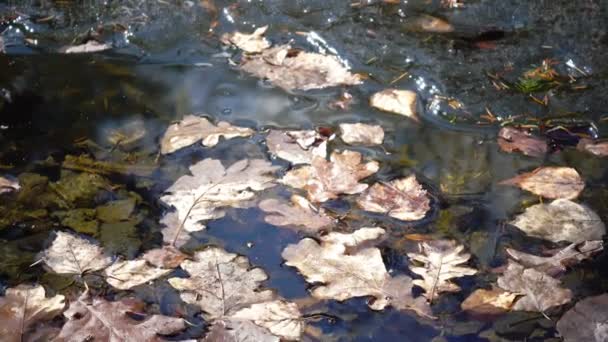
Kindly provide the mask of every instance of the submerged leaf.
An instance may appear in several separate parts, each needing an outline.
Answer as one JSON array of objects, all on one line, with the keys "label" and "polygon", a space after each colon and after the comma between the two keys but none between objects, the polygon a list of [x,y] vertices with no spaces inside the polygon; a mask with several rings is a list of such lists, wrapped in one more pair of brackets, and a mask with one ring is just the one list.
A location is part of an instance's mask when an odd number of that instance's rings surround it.
[{"label": "submerged leaf", "polygon": [[554,242],[567,241],[575,243],[591,240],[600,240],[605,233],[606,229],[604,224],[598,215],[586,206],[576,203],[566,199],[558,199],[548,204],[536,204],[526,209],[524,213],[519,215],[510,223],[526,233],[528,235],[548,240]]},{"label": "submerged leaf", "polygon": [[213,147],[219,142],[219,138],[231,139],[237,137],[247,137],[254,134],[254,130],[248,128],[233,126],[226,122],[221,121],[217,125],[213,125],[207,118],[191,115],[187,115],[179,122],[169,126],[161,141],[161,154],[167,154],[172,153],[180,149],[191,145],[202,140],[202,145],[208,147]]},{"label": "submerged leaf", "polygon": [[216,320],[202,342],[255,342],[280,342],[280,338],[271,334],[268,330],[260,326],[249,320],[227,319],[223,319],[221,320]]},{"label": "submerged leaf", "polygon": [[578,173],[574,168],[566,167],[542,167],[527,173],[521,174],[515,177],[501,182],[500,184],[507,185],[514,185],[542,197],[554,199],[560,198],[569,199],[574,199],[581,193],[585,186],[585,183]]},{"label": "submerged leaf", "polygon": [[414,284],[420,286],[426,291],[424,295],[429,301],[433,301],[442,292],[458,292],[461,290],[459,286],[449,281],[454,278],[477,274],[477,270],[461,265],[469,260],[471,255],[467,253],[462,253],[464,246],[457,245],[455,241],[443,240],[431,241],[419,243],[420,253],[407,253],[408,257],[413,261],[422,263],[424,267],[410,267],[412,272],[422,276],[423,280],[417,279],[413,280]]},{"label": "submerged leaf", "polygon": [[548,151],[548,146],[545,140],[540,139],[533,136],[527,132],[510,127],[503,127],[498,134],[498,144],[502,150],[509,153],[516,152],[520,152],[526,155],[536,157],[544,156]]},{"label": "submerged leaf", "polygon": [[566,342],[604,342],[608,340],[608,294],[602,294],[602,295],[586,298],[578,302],[575,306],[565,313],[557,323],[556,327],[558,331],[563,337]]},{"label": "submerged leaf", "polygon": [[270,42],[263,36],[268,28],[267,24],[266,26],[261,27],[257,28],[253,33],[249,34],[239,33],[241,32],[227,33],[221,36],[221,41],[225,44],[231,44],[248,53],[258,53],[263,51],[271,46]]},{"label": "submerged leaf", "polygon": [[101,247],[93,242],[91,239],[85,238],[74,234],[58,231],[50,247],[40,253],[39,257],[52,272],[59,274],[65,274],[82,275],[88,272],[97,271],[105,268],[111,264],[111,258],[105,254]]},{"label": "submerged leaf", "polygon": [[142,258],[152,265],[163,268],[178,268],[182,261],[186,260],[188,257],[177,249],[171,246],[165,246],[163,247],[150,250],[145,253]]},{"label": "submerged leaf", "polygon": [[387,89],[371,95],[370,104],[373,107],[383,111],[390,112],[408,117],[418,121],[416,106],[417,106],[417,95],[415,92],[408,90]]},{"label": "submerged leaf", "polygon": [[284,159],[294,164],[310,164],[315,156],[326,158],[327,154],[327,142],[328,138],[313,130],[305,131],[287,131],[271,130],[266,138],[266,143],[270,152],[279,158]]},{"label": "submerged leaf", "polygon": [[419,220],[425,217],[426,213],[430,210],[430,200],[427,193],[418,182],[415,176],[413,175],[402,179],[397,179],[387,183],[376,183],[357,199],[357,204],[365,210],[373,212],[383,213],[400,220],[406,221]]},{"label": "submerged leaf", "polygon": [[477,289],[462,302],[461,305],[462,310],[478,315],[495,315],[510,311],[511,307],[518,296],[518,294],[509,292],[501,289],[493,289],[489,290],[481,289]]},{"label": "submerged leaf", "polygon": [[341,138],[344,142],[350,145],[362,144],[365,145],[381,145],[384,139],[384,131],[380,125],[372,125],[360,123],[343,123],[339,125]]},{"label": "submerged leaf", "polygon": [[309,201],[302,197],[294,194],[291,198],[292,205],[283,204],[278,199],[268,199],[264,200],[259,203],[259,208],[267,214],[264,219],[267,223],[277,226],[283,226],[292,227],[297,230],[301,230],[307,233],[311,234],[334,224],[334,220],[327,216],[322,208],[315,208]]}]

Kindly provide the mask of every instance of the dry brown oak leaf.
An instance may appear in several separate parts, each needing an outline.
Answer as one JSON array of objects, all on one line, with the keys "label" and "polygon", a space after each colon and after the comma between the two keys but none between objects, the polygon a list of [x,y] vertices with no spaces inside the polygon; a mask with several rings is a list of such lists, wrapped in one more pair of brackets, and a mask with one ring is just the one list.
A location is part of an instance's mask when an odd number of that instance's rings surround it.
[{"label": "dry brown oak leaf", "polygon": [[328,138],[313,130],[305,131],[287,131],[271,130],[266,138],[266,143],[269,150],[274,156],[288,161],[295,165],[298,164],[310,164],[315,156],[326,158],[327,154],[327,142]]},{"label": "dry brown oak leaf", "polygon": [[283,203],[277,199],[268,199],[264,200],[259,203],[259,208],[267,214],[264,218],[265,222],[277,226],[283,226],[287,227],[310,234],[313,234],[322,229],[332,226],[335,222],[332,218],[326,215],[323,208],[317,208],[303,197],[294,194],[291,198],[291,205]]},{"label": "dry brown oak leaf", "polygon": [[379,168],[379,164],[375,161],[364,163],[362,161],[362,155],[358,152],[346,150],[342,152],[332,152],[329,162],[325,158],[313,157],[312,165],[308,165],[289,171],[281,180],[282,183],[295,188],[303,189],[307,191],[309,200],[313,202],[324,202],[328,200],[337,198],[341,194],[354,194],[359,193],[367,189],[368,185],[359,183],[359,181],[377,172]]},{"label": "dry brown oak leaf", "polygon": [[519,295],[515,293],[496,288],[490,290],[482,289],[477,289],[462,302],[461,305],[462,310],[474,315],[498,315],[510,311],[515,301]]},{"label": "dry brown oak leaf", "polygon": [[82,275],[89,272],[99,271],[110,265],[112,261],[111,257],[105,254],[102,248],[91,239],[87,237],[60,231],[56,231],[54,240],[48,248],[39,254],[39,259],[43,261],[46,267],[56,274],[63,274]]},{"label": "dry brown oak leaf", "polygon": [[461,290],[459,286],[451,282],[450,279],[477,274],[477,270],[466,266],[461,266],[470,259],[471,255],[467,253],[463,253],[464,246],[456,244],[456,241],[444,240],[436,240],[432,241],[419,243],[420,252],[407,254],[412,261],[422,264],[422,266],[410,266],[410,270],[419,275],[424,279],[414,279],[413,284],[422,287],[425,291],[424,295],[431,303],[441,292],[458,292]]},{"label": "dry brown oak leaf", "polygon": [[556,328],[566,342],[603,342],[608,341],[608,294],[602,294],[602,295],[586,298],[578,302],[575,306],[565,313],[557,323]]},{"label": "dry brown oak leaf", "polygon": [[527,132],[510,127],[504,127],[499,132],[497,141],[502,151],[510,153],[515,152],[520,152],[528,156],[537,157],[544,156],[548,151],[548,146],[545,140],[540,139],[533,136]]},{"label": "dry brown oak leaf", "polygon": [[[187,327],[183,319],[159,315],[153,315],[143,318],[141,314],[144,304],[135,299],[124,299],[114,302],[110,302],[100,298],[90,298],[86,292],[77,300],[70,303],[70,307],[63,313],[67,321],[59,334],[53,341],[57,342],[80,341],[97,341],[124,342],[128,341],[149,342],[163,341],[160,335],[168,335],[178,333]],[[133,319],[129,314],[136,314],[140,319]]]},{"label": "dry brown oak leaf", "polygon": [[503,185],[512,185],[533,193],[533,194],[547,198],[554,199],[562,198],[567,199],[576,199],[585,187],[585,182],[574,168],[566,167],[542,167],[534,170],[534,171],[521,174],[513,178],[500,182]]},{"label": "dry brown oak leaf", "polygon": [[176,209],[180,224],[176,230],[176,234],[183,230],[188,232],[199,231],[205,228],[203,221],[224,217],[225,213],[221,208],[230,207],[243,207],[249,204],[245,202],[254,199],[256,191],[260,191],[275,186],[273,173],[277,168],[267,161],[259,159],[246,159],[236,162],[226,169],[219,160],[211,159],[205,159],[189,167],[191,175],[182,176],[166,190],[167,194],[159,198],[163,203]]},{"label": "dry brown oak leaf", "polygon": [[247,53],[258,53],[263,51],[271,46],[270,42],[263,36],[269,27],[267,25],[262,27],[257,28],[253,33],[249,34],[238,32],[228,33],[224,34],[221,38],[222,43],[227,44],[231,44],[242,50]]},{"label": "dry brown oak leaf", "polygon": [[240,65],[240,69],[259,78],[267,79],[273,84],[286,90],[292,90],[297,89],[302,90],[319,89],[343,85],[356,85],[361,83],[361,77],[356,74],[352,74],[341,62],[336,56],[307,52],[293,48],[289,45],[282,45],[264,50],[261,54],[245,55]]},{"label": "dry brown oak leaf", "polygon": [[405,221],[419,220],[425,217],[426,213],[430,210],[430,200],[427,193],[419,183],[414,175],[408,177],[387,182],[377,183],[373,185],[357,199],[357,204],[366,211],[381,213],[386,214],[394,218]]},{"label": "dry brown oak leaf", "polygon": [[347,144],[352,145],[379,145],[383,142],[385,133],[381,126],[359,123],[343,123],[339,125],[341,139]]},{"label": "dry brown oak leaf", "polygon": [[332,232],[320,238],[321,243],[307,237],[296,244],[288,245],[281,254],[286,261],[286,265],[294,267],[303,275],[308,283],[317,285],[312,291],[312,296],[321,299],[331,299],[342,301],[355,297],[370,296],[374,299],[367,304],[374,310],[381,310],[390,305],[399,310],[412,310],[425,317],[431,317],[430,308],[422,297],[414,298],[411,292],[413,284],[412,279],[404,275],[391,277],[386,269],[379,248],[369,246],[384,235],[385,231],[380,228],[362,228],[350,234]]},{"label": "dry brown oak leaf", "polygon": [[415,121],[419,121],[416,108],[417,106],[417,95],[415,92],[408,90],[386,89],[372,95],[370,99],[370,106],[378,109],[384,111],[402,115],[410,118]]},{"label": "dry brown oak leaf", "polygon": [[170,125],[164,135],[161,141],[161,154],[168,154],[191,145],[201,140],[204,147],[212,147],[218,144],[220,137],[224,137],[224,139],[231,139],[237,137],[249,137],[256,132],[249,128],[233,126],[226,122],[221,121],[214,125],[206,118],[193,115],[186,115],[180,122]]},{"label": "dry brown oak leaf", "polygon": [[62,313],[66,305],[64,296],[58,295],[49,298],[45,297],[45,289],[41,286],[19,285],[19,286],[7,289],[4,296],[0,298],[0,340],[7,342],[14,342],[31,341],[31,337],[38,331],[42,322],[51,320]]}]

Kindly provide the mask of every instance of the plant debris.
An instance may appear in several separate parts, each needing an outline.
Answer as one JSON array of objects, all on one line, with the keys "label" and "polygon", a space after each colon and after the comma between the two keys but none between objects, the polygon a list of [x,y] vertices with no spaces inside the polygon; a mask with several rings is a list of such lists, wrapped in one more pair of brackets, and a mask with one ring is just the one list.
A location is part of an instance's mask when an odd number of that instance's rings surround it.
[{"label": "plant debris", "polygon": [[513,185],[543,197],[553,199],[563,198],[564,199],[576,199],[585,187],[585,182],[574,168],[566,167],[542,167],[527,173],[521,174],[513,178],[500,182],[500,184],[507,185]]},{"label": "plant debris", "polygon": [[379,145],[383,143],[384,137],[384,131],[380,125],[372,125],[360,123],[343,123],[339,125],[341,139],[346,143],[350,145],[355,145],[359,144],[364,145]]},{"label": "plant debris", "polygon": [[417,114],[417,95],[415,92],[408,90],[386,89],[372,95],[370,99],[370,105],[373,107],[383,111],[390,112],[408,117],[415,121],[419,121]]},{"label": "plant debris", "polygon": [[527,156],[538,157],[546,155],[548,151],[548,146],[545,140],[533,136],[527,132],[510,127],[503,127],[498,134],[498,143],[501,149],[502,150],[509,153],[516,152],[520,152]]},{"label": "plant debris", "polygon": [[294,194],[291,198],[291,205],[285,204],[276,199],[268,199],[264,200],[259,203],[259,208],[268,214],[263,219],[268,223],[277,226],[284,226],[299,230],[309,234],[315,233],[322,229],[327,228],[335,224],[335,221],[325,214],[324,209],[315,207],[307,200],[303,197]]},{"label": "plant debris", "polygon": [[270,152],[274,155],[280,158],[288,161],[295,165],[298,164],[311,164],[312,160],[315,156],[326,158],[327,154],[327,144],[328,138],[320,134],[313,130],[305,131],[287,131],[271,130],[266,138],[266,143]]},{"label": "plant debris", "polygon": [[257,28],[254,32],[250,34],[246,34],[238,32],[228,33],[222,35],[221,40],[224,44],[231,44],[242,50],[247,53],[259,53],[267,49],[271,46],[270,42],[263,36],[269,27],[267,25],[262,27]]},{"label": "plant debris", "polygon": [[386,214],[394,218],[405,221],[419,220],[425,217],[426,213],[430,210],[430,200],[427,193],[419,183],[414,175],[408,177],[387,182],[377,183],[373,185],[357,199],[357,204],[363,209],[368,211]]}]

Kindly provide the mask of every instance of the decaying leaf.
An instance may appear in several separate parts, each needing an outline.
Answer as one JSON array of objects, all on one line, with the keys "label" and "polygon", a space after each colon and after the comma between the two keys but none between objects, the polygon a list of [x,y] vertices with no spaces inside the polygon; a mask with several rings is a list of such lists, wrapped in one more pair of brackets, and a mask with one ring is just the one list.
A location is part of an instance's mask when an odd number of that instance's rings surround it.
[{"label": "decaying leaf", "polygon": [[461,309],[475,315],[496,315],[501,314],[510,310],[518,296],[518,294],[509,292],[498,288],[495,288],[490,290],[480,289],[475,290],[474,292],[461,303]]},{"label": "decaying leaf", "polygon": [[354,194],[359,193],[367,189],[368,185],[359,183],[360,180],[369,176],[376,172],[379,168],[379,164],[375,161],[362,163],[362,155],[358,152],[346,150],[342,152],[333,152],[328,162],[325,158],[314,157],[310,166],[305,166],[289,171],[281,180],[281,182],[292,187],[304,189],[307,191],[309,199],[314,202],[322,202],[332,199],[337,198],[339,194]]},{"label": "decaying leaf", "polygon": [[186,244],[190,240],[190,236],[187,231],[183,230],[182,222],[179,218],[178,212],[169,212],[164,215],[160,221],[160,224],[164,227],[161,231],[163,238],[164,243],[177,248],[181,247]]},{"label": "decaying leaf", "polygon": [[422,263],[423,267],[410,267],[411,272],[421,275],[423,279],[414,279],[413,284],[422,287],[425,291],[424,295],[429,301],[433,301],[441,292],[459,292],[461,287],[449,281],[454,278],[477,274],[477,270],[466,266],[460,266],[469,260],[471,255],[467,253],[462,253],[465,248],[461,245],[457,245],[455,241],[443,240],[435,240],[433,241],[423,242],[419,244],[420,252],[407,254],[412,261]]},{"label": "decaying leaf", "polygon": [[430,210],[430,200],[427,193],[417,181],[414,174],[405,178],[395,180],[388,182],[377,183],[373,185],[357,199],[357,204],[365,210],[372,212],[382,213],[401,220],[406,221],[419,220],[425,217],[426,213]]},{"label": "decaying leaf", "polygon": [[425,14],[423,14],[418,16],[411,18],[406,22],[405,29],[409,31],[416,32],[446,33],[453,32],[454,30],[454,26],[445,20],[437,17]]},{"label": "decaying leaf", "polygon": [[548,240],[555,242],[566,241],[577,243],[590,240],[600,240],[605,233],[606,229],[604,224],[598,215],[586,206],[576,203],[566,199],[558,199],[548,204],[537,204],[527,208],[524,212],[518,216],[510,223],[526,233],[528,235]]},{"label": "decaying leaf", "polygon": [[514,303],[512,310],[544,312],[551,307],[562,305],[568,303],[572,297],[571,291],[560,287],[560,281],[542,272],[530,268],[526,268],[513,261],[510,261],[506,270],[497,280],[499,287],[509,292],[517,294],[522,296]]},{"label": "decaying leaf", "polygon": [[538,256],[526,253],[509,248],[506,249],[507,254],[514,260],[527,268],[532,268],[550,275],[555,275],[565,271],[566,267],[578,263],[594,254],[603,250],[603,240],[597,240],[595,241],[587,241],[580,243],[574,243],[560,250],[550,257],[546,257]]},{"label": "decaying leaf", "polygon": [[589,139],[581,139],[577,145],[577,149],[581,151],[585,151],[599,157],[603,157],[608,156],[608,142],[594,142]]},{"label": "decaying leaf", "polygon": [[384,111],[402,115],[411,118],[416,121],[418,121],[416,106],[417,106],[417,95],[415,92],[408,90],[386,89],[372,95],[370,99],[370,105],[375,108]]},{"label": "decaying leaf", "polygon": [[608,294],[602,294],[602,295],[586,298],[578,302],[575,306],[565,313],[557,323],[556,328],[566,342],[603,342],[608,341]]},{"label": "decaying leaf", "polygon": [[287,131],[271,130],[266,138],[266,143],[270,152],[279,158],[284,159],[294,164],[310,164],[315,156],[326,158],[327,154],[327,142],[328,138],[313,130],[305,131]]},{"label": "decaying leaf", "polygon": [[178,268],[182,261],[188,258],[185,254],[181,253],[177,248],[170,246],[163,246],[162,248],[158,248],[147,251],[142,257],[142,258],[152,265],[157,267],[164,268]]},{"label": "decaying leaf", "polygon": [[362,144],[365,145],[381,145],[384,139],[384,131],[380,125],[372,125],[360,123],[343,123],[339,125],[341,138],[344,142],[350,145]]},{"label": "decaying leaf", "polygon": [[272,173],[277,169],[268,162],[260,159],[249,160],[245,159],[237,162],[227,168],[222,165],[221,161],[213,159],[205,159],[195,164],[190,167],[191,174],[180,177],[172,186],[167,189],[167,195],[162,196],[160,200],[167,205],[176,208],[180,224],[176,231],[177,235],[183,229],[189,232],[198,231],[205,228],[203,221],[223,217],[224,213],[221,208],[230,206],[235,207],[243,206],[245,201],[250,200],[255,196],[255,192],[275,186]]},{"label": "decaying leaf", "polygon": [[117,262],[107,268],[104,272],[107,282],[114,287],[121,290],[126,290],[141,285],[170,273],[172,269],[161,268],[150,265],[145,259],[136,259]]},{"label": "decaying leaf", "polygon": [[213,147],[219,142],[219,138],[231,139],[237,137],[247,137],[252,135],[256,132],[250,128],[238,127],[222,121],[217,123],[217,125],[212,124],[209,120],[203,117],[191,115],[186,115],[180,122],[170,125],[164,135],[161,141],[161,154],[168,154],[176,151],[180,149],[191,145],[202,140],[202,145],[208,147]]},{"label": "decaying leaf", "polygon": [[576,199],[585,187],[585,183],[579,174],[574,168],[566,167],[540,167],[531,172],[521,174],[513,178],[501,182],[500,184],[507,185],[512,185],[531,192],[539,196],[552,199],[562,198],[569,199]]},{"label": "decaying leaf", "polygon": [[68,54],[81,53],[90,53],[99,52],[111,49],[112,45],[108,43],[101,43],[94,40],[89,40],[88,42],[79,45],[67,46],[61,49],[60,48],[60,52]]},{"label": "decaying leaf", "polygon": [[538,157],[543,156],[548,152],[548,146],[546,141],[533,136],[527,132],[510,127],[503,127],[498,134],[498,144],[502,150],[509,153],[516,152],[520,152],[528,156]]},{"label": "decaying leaf", "polygon": [[353,74],[334,56],[307,52],[291,48],[291,45],[282,45],[264,50],[261,54],[250,55],[244,56],[240,66],[242,70],[259,78],[265,78],[275,85],[286,90],[298,89],[303,90],[318,89],[342,85],[354,85],[362,83],[358,74]]},{"label": "decaying leaf", "polygon": [[263,37],[269,26],[264,26],[256,29],[253,33],[249,34],[239,33],[241,32],[227,33],[222,35],[221,39],[224,44],[231,44],[244,51],[248,53],[258,53],[263,51],[271,46],[270,42]]},{"label": "decaying leaf", "polygon": [[305,238],[297,244],[288,245],[282,252],[282,256],[286,261],[286,265],[295,267],[305,278],[308,283],[318,285],[312,291],[313,297],[321,299],[334,299],[340,301],[355,297],[370,296],[375,299],[368,304],[373,310],[381,310],[390,305],[401,310],[413,310],[424,316],[430,316],[430,310],[423,297],[413,298],[411,291],[413,285],[411,278],[404,276],[392,278],[387,271],[378,248],[368,246],[384,235],[385,231],[380,228],[362,228],[350,234],[333,232],[320,238],[321,244],[311,238]]},{"label": "decaying leaf", "polygon": [[275,300],[266,302],[253,304],[234,313],[230,318],[232,320],[248,320],[253,322],[259,326],[266,328],[273,334],[287,340],[299,340],[304,330],[305,325],[300,312],[296,304],[281,300]]},{"label": "decaying leaf", "polygon": [[61,314],[65,307],[65,298],[61,295],[57,295],[49,298],[45,297],[45,289],[41,286],[20,285],[16,287],[7,289],[5,293],[4,297],[0,297],[0,340],[8,342],[13,342],[30,341],[28,336],[33,333],[41,322],[48,321]]},{"label": "decaying leaf", "polygon": [[322,229],[330,226],[334,224],[334,220],[327,216],[322,208],[316,208],[307,200],[303,197],[294,194],[291,198],[292,205],[285,204],[276,199],[268,199],[264,200],[259,203],[259,208],[267,214],[264,219],[267,223],[277,226],[286,226],[312,234],[317,232]]},{"label": "decaying leaf", "polygon": [[39,257],[52,272],[59,274],[65,274],[82,275],[86,273],[101,270],[105,268],[111,264],[111,258],[105,254],[101,247],[88,238],[83,237],[70,233],[59,231],[55,233],[55,238],[49,248],[40,253]]},{"label": "decaying leaf", "polygon": [[210,330],[202,341],[205,342],[245,342],[249,341],[254,342],[280,342],[280,338],[272,334],[266,329],[249,320],[225,319],[221,320],[216,320],[213,324]]},{"label": "decaying leaf", "polygon": [[6,177],[0,176],[0,194],[10,192],[16,191],[20,189],[19,180],[12,177]]},{"label": "decaying leaf", "polygon": [[70,307],[63,313],[67,321],[63,327],[60,334],[54,341],[60,342],[75,341],[129,341],[158,342],[162,341],[159,335],[165,335],[174,334],[184,329],[186,325],[183,319],[159,315],[153,315],[144,319],[133,319],[129,314],[136,314],[142,318],[143,303],[135,299],[124,299],[114,302],[110,302],[100,298],[89,299],[86,292],[79,299],[70,303]]}]

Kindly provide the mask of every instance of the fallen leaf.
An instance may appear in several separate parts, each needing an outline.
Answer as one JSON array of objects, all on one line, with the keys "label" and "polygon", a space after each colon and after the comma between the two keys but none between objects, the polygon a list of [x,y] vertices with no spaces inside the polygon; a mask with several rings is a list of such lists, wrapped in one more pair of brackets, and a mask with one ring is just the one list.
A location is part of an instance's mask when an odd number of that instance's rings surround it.
[{"label": "fallen leaf", "polygon": [[129,198],[127,199],[111,201],[107,203],[96,208],[96,215],[98,219],[104,222],[109,223],[115,223],[123,221],[128,220],[135,208],[136,204],[136,200],[133,198]]},{"label": "fallen leaf", "polygon": [[572,308],[563,315],[556,325],[557,330],[566,342],[603,342],[608,341],[608,294],[602,294],[602,295],[586,298],[580,301]]},{"label": "fallen leaf", "polygon": [[10,192],[16,191],[20,189],[19,180],[15,178],[11,177],[6,177],[0,176],[0,194]]},{"label": "fallen leaf", "polygon": [[354,194],[359,193],[367,189],[368,185],[359,183],[360,180],[369,176],[376,172],[379,168],[379,164],[374,161],[366,163],[362,163],[362,155],[358,152],[346,150],[342,152],[334,152],[331,154],[330,161],[319,157],[314,157],[310,166],[305,166],[289,171],[281,180],[282,183],[295,188],[300,188],[307,191],[309,199],[314,202],[324,202],[330,199],[337,198],[339,194]]},{"label": "fallen leaf", "polygon": [[298,89],[303,90],[319,89],[343,85],[356,85],[361,83],[360,75],[352,74],[336,56],[307,52],[291,48],[291,45],[282,45],[264,50],[261,54],[244,56],[240,66],[242,70],[259,78],[265,78],[275,85],[286,90]]},{"label": "fallen leaf", "polygon": [[79,53],[91,53],[104,51],[112,48],[112,45],[108,43],[101,43],[94,40],[90,40],[83,44],[64,47],[64,48],[60,49],[60,52],[68,54]]},{"label": "fallen leaf", "polygon": [[291,198],[292,205],[285,204],[276,199],[267,199],[260,202],[258,207],[267,214],[264,219],[267,223],[277,226],[282,226],[293,227],[294,229],[303,231],[309,234],[315,233],[324,228],[331,226],[336,222],[328,216],[322,208],[315,208],[309,201],[302,197],[294,194]]},{"label": "fallen leaf", "polygon": [[520,229],[528,235],[548,240],[554,242],[566,241],[577,243],[589,240],[601,240],[605,232],[605,225],[597,214],[587,207],[576,203],[566,199],[558,199],[548,204],[537,204],[527,208],[524,212],[515,218],[510,224]]},{"label": "fallen leaf", "polygon": [[370,99],[370,105],[375,108],[384,111],[402,115],[411,118],[416,121],[419,121],[416,108],[417,104],[417,95],[415,92],[408,90],[386,89],[372,95]]},{"label": "fallen leaf", "polygon": [[491,290],[479,289],[476,290],[461,303],[461,309],[475,315],[498,315],[510,311],[512,306],[519,294],[509,292],[501,289],[496,288]]},{"label": "fallen leaf", "polygon": [[272,173],[278,168],[265,160],[257,159],[239,161],[226,168],[222,165],[221,161],[213,159],[205,159],[189,167],[191,174],[180,177],[172,186],[167,189],[167,195],[162,196],[160,200],[167,205],[177,209],[178,217],[181,223],[177,233],[181,232],[182,228],[188,232],[199,231],[205,228],[203,221],[223,217],[225,214],[221,207],[236,207],[243,206],[245,201],[253,199],[256,191],[260,191],[275,186]]},{"label": "fallen leaf", "polygon": [[320,243],[307,237],[296,244],[289,245],[282,251],[282,256],[286,261],[286,265],[294,267],[303,275],[308,283],[317,285],[312,291],[312,296],[319,299],[331,299],[342,301],[355,297],[370,296],[375,299],[367,304],[374,310],[381,310],[390,305],[401,310],[413,310],[424,316],[431,316],[430,310],[423,297],[413,298],[411,291],[413,285],[412,279],[406,276],[391,278],[386,269],[379,248],[367,246],[384,235],[385,231],[380,228],[362,228],[350,234],[332,232],[320,238]]},{"label": "fallen leaf", "polygon": [[268,330],[256,324],[249,320],[227,319],[216,320],[213,324],[210,330],[202,341],[205,342],[245,342],[249,341],[254,342],[280,342],[280,338],[271,334]]},{"label": "fallen leaf", "polygon": [[414,32],[446,33],[449,33],[454,31],[453,25],[443,19],[438,18],[430,15],[423,14],[412,18],[407,21],[405,27],[406,30]]},{"label": "fallen leaf", "polygon": [[[146,318],[141,312],[142,304],[134,299],[124,299],[114,302],[110,302],[100,298],[89,299],[86,292],[79,299],[70,303],[70,307],[63,313],[67,321],[64,325],[59,336],[53,340],[57,342],[78,341],[126,341],[159,342],[163,340],[159,335],[165,335],[174,334],[186,328],[186,324],[183,319],[159,315],[152,315]],[[137,314],[138,319],[133,319],[130,314]]]},{"label": "fallen leaf", "polygon": [[608,156],[608,142],[594,142],[590,139],[580,139],[577,145],[577,149],[581,151],[585,151],[590,153],[596,156],[603,157]]},{"label": "fallen leaf", "polygon": [[40,323],[51,320],[62,313],[65,307],[65,296],[59,295],[49,298],[45,297],[45,291],[42,286],[20,285],[16,287],[6,289],[5,295],[0,298],[0,340],[7,342],[12,342],[31,341],[30,335],[35,334],[40,327]]},{"label": "fallen leaf", "polygon": [[252,321],[259,326],[266,328],[273,334],[287,340],[299,340],[304,331],[305,325],[302,320],[302,316],[296,304],[281,300],[275,300],[266,302],[253,304],[236,312],[230,316],[231,320],[239,319]]},{"label": "fallen leaf", "polygon": [[426,291],[424,295],[431,303],[441,292],[458,292],[461,290],[459,286],[450,282],[450,279],[477,274],[477,270],[461,265],[469,260],[471,255],[467,253],[462,253],[464,246],[457,245],[455,241],[443,240],[436,240],[432,241],[424,242],[419,243],[420,253],[406,253],[412,261],[421,263],[423,267],[409,267],[413,273],[420,275],[424,279],[416,279],[412,282]]},{"label": "fallen leaf", "polygon": [[513,261],[509,261],[507,269],[497,280],[498,286],[503,289],[522,296],[514,303],[512,310],[527,311],[534,311],[543,313],[550,308],[568,303],[572,297],[571,291],[560,287],[560,281],[544,273],[531,268],[527,268]]},{"label": "fallen leaf", "polygon": [[595,241],[585,241],[581,243],[573,243],[557,252],[553,256],[547,257],[542,257],[526,253],[509,248],[506,249],[507,254],[514,260],[527,268],[533,268],[537,270],[553,276],[565,271],[567,266],[578,263],[594,254],[603,250],[603,240],[597,240]]},{"label": "fallen leaf", "polygon": [[158,248],[147,251],[142,257],[142,258],[152,265],[163,268],[178,268],[182,261],[186,260],[188,256],[182,253],[174,247],[170,246],[163,246],[162,248]]},{"label": "fallen leaf", "polygon": [[45,250],[39,254],[39,257],[50,270],[58,274],[65,274],[82,275],[88,272],[92,272],[104,269],[111,264],[111,258],[105,254],[102,248],[91,239],[74,234],[59,231],[55,233],[55,237],[51,245]]},{"label": "fallen leaf", "polygon": [[180,122],[170,125],[164,135],[161,141],[161,154],[169,154],[202,140],[202,145],[206,147],[212,147],[218,144],[220,136],[225,139],[231,139],[237,137],[247,137],[252,135],[256,132],[249,128],[233,126],[229,123],[222,121],[217,123],[217,125],[212,124],[209,120],[203,117],[191,115],[186,115]]},{"label": "fallen leaf", "polygon": [[509,153],[516,152],[520,152],[527,156],[540,157],[545,155],[548,151],[548,146],[545,140],[540,139],[533,136],[527,132],[510,127],[503,127],[498,134],[498,144],[502,150]]},{"label": "fallen leaf", "polygon": [[539,196],[552,199],[562,198],[567,199],[575,199],[584,190],[585,183],[578,173],[574,168],[566,167],[540,167],[531,172],[521,174],[513,178],[500,182],[503,185],[512,185],[531,192]]},{"label": "fallen leaf", "polygon": [[249,34],[239,33],[241,32],[227,33],[221,36],[221,41],[225,44],[231,44],[244,51],[248,53],[259,53],[267,49],[271,46],[270,42],[263,36],[269,27],[267,25],[262,27],[257,28],[253,33]]},{"label": "fallen leaf", "polygon": [[315,156],[326,158],[327,154],[327,138],[313,130],[307,131],[287,131],[271,130],[266,138],[266,143],[270,152],[274,155],[280,158],[288,161],[294,164],[310,164]]},{"label": "fallen leaf", "polygon": [[366,211],[381,213],[386,214],[394,218],[405,221],[419,220],[425,217],[426,213],[430,210],[430,200],[427,193],[418,182],[415,176],[413,175],[405,178],[397,179],[387,183],[377,183],[373,185],[357,199],[357,204]]},{"label": "fallen leaf", "polygon": [[343,123],[339,125],[341,138],[344,142],[350,145],[362,144],[365,145],[381,145],[384,139],[384,131],[380,125],[372,125],[360,123]]},{"label": "fallen leaf", "polygon": [[107,282],[115,288],[122,290],[127,290],[151,281],[170,273],[172,269],[161,268],[150,265],[145,259],[136,259],[117,262],[105,269],[104,273]]},{"label": "fallen leaf", "polygon": [[164,215],[160,221],[160,224],[164,226],[161,232],[163,236],[163,243],[179,248],[186,244],[190,240],[190,236],[188,232],[183,230],[182,221],[180,221],[179,216],[177,212],[169,212]]}]

